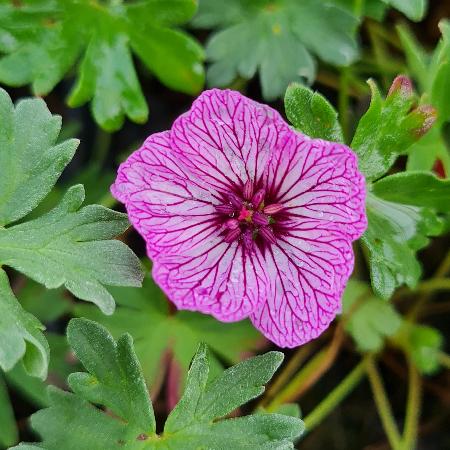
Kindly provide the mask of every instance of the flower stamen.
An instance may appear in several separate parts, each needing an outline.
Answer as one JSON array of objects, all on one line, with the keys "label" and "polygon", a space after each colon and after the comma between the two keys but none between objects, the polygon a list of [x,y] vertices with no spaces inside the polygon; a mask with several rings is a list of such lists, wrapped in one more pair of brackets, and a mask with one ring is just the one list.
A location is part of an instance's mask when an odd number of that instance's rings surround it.
[{"label": "flower stamen", "polygon": [[236,228],[231,230],[230,230],[224,238],[224,240],[226,243],[230,243],[234,241],[238,238],[241,233],[241,232],[240,228]]},{"label": "flower stamen", "polygon": [[254,208],[257,209],[260,207],[264,199],[265,195],[265,189],[259,189],[252,198],[251,202]]}]

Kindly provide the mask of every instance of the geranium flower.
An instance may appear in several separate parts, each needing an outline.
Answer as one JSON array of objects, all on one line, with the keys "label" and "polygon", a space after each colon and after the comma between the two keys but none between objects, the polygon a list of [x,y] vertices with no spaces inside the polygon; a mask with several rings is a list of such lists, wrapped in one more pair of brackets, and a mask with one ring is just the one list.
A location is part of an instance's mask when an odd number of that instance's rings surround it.
[{"label": "geranium flower", "polygon": [[237,321],[248,317],[263,334],[279,346],[296,347],[316,337],[327,328],[341,308],[341,296],[353,268],[352,241],[360,237],[366,227],[364,178],[358,171],[355,154],[345,145],[309,138],[290,128],[275,110],[255,102],[234,91],[217,89],[203,92],[188,111],[176,120],[171,130],[153,134],[120,167],[111,193],[125,205],[131,222],[146,241],[148,255],[153,261],[153,277],[169,298],[178,308],[208,313],[222,321]]}]

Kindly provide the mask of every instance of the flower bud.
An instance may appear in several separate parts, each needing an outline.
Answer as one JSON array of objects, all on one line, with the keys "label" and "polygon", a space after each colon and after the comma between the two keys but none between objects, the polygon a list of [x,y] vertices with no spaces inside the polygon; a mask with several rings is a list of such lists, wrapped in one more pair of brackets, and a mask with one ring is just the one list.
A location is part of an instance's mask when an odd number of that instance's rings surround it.
[{"label": "flower bud", "polygon": [[397,93],[398,93],[403,97],[411,97],[413,94],[413,86],[411,80],[407,76],[403,75],[398,75],[394,80],[390,88],[387,96],[389,97]]}]

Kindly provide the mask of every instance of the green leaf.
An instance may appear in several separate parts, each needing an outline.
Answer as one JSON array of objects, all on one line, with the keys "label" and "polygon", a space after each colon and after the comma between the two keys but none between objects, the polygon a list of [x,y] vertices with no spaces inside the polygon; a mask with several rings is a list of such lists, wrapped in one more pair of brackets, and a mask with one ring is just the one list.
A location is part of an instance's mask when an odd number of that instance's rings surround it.
[{"label": "green leaf", "polygon": [[408,156],[407,167],[407,171],[431,171],[437,159],[441,160],[444,166],[446,173],[450,173],[450,155],[445,142],[442,136],[442,132],[438,126],[434,126],[426,135],[410,147]]},{"label": "green leaf", "polygon": [[383,19],[388,8],[386,4],[381,0],[366,0],[362,2],[356,2],[353,0],[333,0],[333,3],[337,4],[346,9],[351,13],[356,14],[360,20],[364,17],[369,17],[381,22]]},{"label": "green leaf", "polygon": [[396,337],[395,341],[404,351],[408,353],[421,373],[429,375],[435,373],[440,367],[439,356],[444,340],[442,335],[437,329],[427,326],[411,323],[405,321],[401,329]]},{"label": "green leaf", "polygon": [[[84,188],[80,185],[70,188],[57,206],[49,212],[32,220],[24,221],[24,217],[43,201],[72,157],[79,141],[71,140],[55,145],[61,128],[60,116],[52,116],[41,99],[25,99],[14,107],[7,93],[0,89],[0,265],[10,266],[51,289],[64,286],[77,297],[96,303],[106,313],[112,313],[115,301],[103,285],[140,286],[143,276],[138,259],[126,245],[112,238],[121,233],[129,226],[127,216],[97,205],[80,208],[84,198]],[[42,378],[46,377],[48,361],[48,346],[41,332],[43,327],[36,318],[22,309],[11,291],[6,274],[1,271],[0,323],[0,367],[8,371],[22,358],[28,373]],[[31,292],[24,291],[24,304],[31,304],[31,309],[45,321],[51,321],[68,309],[67,305],[53,306],[58,296],[51,293],[44,293],[34,287]],[[36,307],[36,303],[42,295],[42,304]]]},{"label": "green leaf", "polygon": [[271,352],[248,359],[226,370],[222,374],[207,385],[209,367],[206,354],[206,346],[201,344],[188,374],[185,393],[175,408],[168,417],[164,430],[168,433],[175,433],[197,422],[204,423],[212,422],[216,418],[224,417],[235,409],[260,395],[264,392],[264,384],[270,380],[284,358],[283,354],[279,352]]},{"label": "green leaf", "polygon": [[90,205],[79,209],[84,199],[84,189],[80,184],[69,189],[58,206],[40,218],[4,229],[0,229],[0,263],[10,266],[21,272],[50,289],[58,288],[63,285],[78,298],[92,302],[98,305],[104,313],[111,314],[114,309],[114,299],[103,285],[140,286],[142,278],[139,260],[126,245],[119,241],[109,239],[124,231],[128,226],[126,215],[108,209],[98,205]]},{"label": "green leaf", "polygon": [[[161,291],[152,280],[150,276],[146,276],[141,289],[120,288],[110,289],[118,304],[116,312],[111,316],[105,317],[97,308],[84,304],[75,305],[74,313],[80,317],[85,317],[99,322],[108,328],[116,339],[128,330],[134,339],[136,352],[142,364],[145,380],[157,391],[158,381],[164,373],[166,356],[169,352],[180,371],[181,382],[185,378],[191,361],[191,357],[202,340],[223,360],[229,363],[237,363],[243,354],[254,349],[261,336],[248,321],[232,323],[222,323],[206,315],[187,311],[178,311],[174,313],[169,310],[169,304]],[[213,374],[220,373],[221,365],[215,355],[210,356]]]},{"label": "green leaf", "polygon": [[[17,364],[13,369],[5,373],[4,374],[8,386],[12,387],[15,392],[19,392],[21,396],[29,401],[34,405],[42,408],[49,405],[47,391],[48,384],[44,381],[38,378],[30,376],[26,371],[22,364]],[[51,358],[50,361],[53,362],[55,355],[50,347]]]},{"label": "green leaf", "polygon": [[1,126],[0,145],[0,227],[20,219],[36,207],[49,192],[56,182],[65,167],[71,161],[79,141],[73,139],[54,145],[61,129],[61,117],[51,115],[44,102],[39,99],[29,99],[21,101],[14,107],[8,95],[4,90],[0,88],[0,122]]},{"label": "green leaf", "polygon": [[[50,407],[34,414],[31,420],[33,428],[42,438],[43,442],[37,445],[21,444],[14,449],[78,450],[82,448],[93,450],[159,450],[197,450],[201,448],[215,450],[240,449],[284,450],[293,448],[293,441],[301,435],[304,429],[303,422],[299,418],[275,414],[259,414],[236,418],[219,420],[223,416],[237,407],[258,395],[264,390],[263,386],[271,377],[284,357],[280,352],[272,352],[247,360],[227,370],[212,382],[208,382],[209,365],[206,346],[200,345],[189,372],[184,395],[167,420],[164,432],[160,436],[155,433],[151,405],[138,362],[134,354],[129,335],[124,335],[116,342],[102,326],[84,319],[73,319],[69,325],[68,333],[69,341],[90,373],[84,374],[74,374],[69,377],[69,382],[76,394],[63,392],[53,387],[49,388]],[[90,401],[107,407],[113,414],[107,414],[91,405]]]},{"label": "green leaf", "polygon": [[179,91],[191,94],[200,91],[204,81],[202,49],[193,39],[183,32],[170,29],[188,21],[196,11],[196,0],[143,0],[135,2],[101,2],[85,0],[69,0],[62,2],[51,0],[23,0],[19,7],[10,1],[0,5],[0,35],[7,44],[0,45],[0,51],[6,54],[0,59],[0,81],[11,86],[19,86],[31,83],[34,94],[45,95],[81,60],[77,81],[68,100],[69,106],[78,106],[92,99],[92,111],[97,122],[106,130],[115,130],[121,127],[125,116],[138,123],[146,122],[148,109],[134,66],[131,50],[138,56],[152,73],[164,84]]},{"label": "green leaf", "polygon": [[71,388],[75,393],[93,403],[100,404],[112,410],[118,416],[126,421],[132,433],[154,433],[156,429],[155,419],[152,406],[142,374],[141,369],[132,345],[132,337],[125,333],[116,343],[104,327],[96,323],[85,319],[73,319],[69,324],[67,331],[67,337],[70,345],[78,358],[89,373],[74,373],[69,376],[68,381]]},{"label": "green leaf", "polygon": [[373,186],[373,193],[382,199],[393,202],[418,206],[429,207],[443,213],[450,212],[450,180],[441,179],[428,172],[416,172],[410,171],[395,174],[384,178],[376,182]]},{"label": "green leaf", "polygon": [[427,89],[429,82],[430,75],[428,67],[429,63],[429,56],[410,30],[408,26],[404,24],[397,25],[397,30],[407,61],[408,69],[413,77],[418,81],[422,91]]},{"label": "green leaf", "polygon": [[450,120],[450,104],[449,100],[450,96],[450,45],[447,49],[447,60],[442,62],[439,66],[431,88],[431,102],[437,109],[439,113],[438,118],[441,123],[446,122]]},{"label": "green leaf", "polygon": [[399,155],[407,152],[408,148],[430,129],[435,119],[435,111],[430,107],[424,105],[410,111],[415,99],[410,80],[403,76],[399,76],[394,81],[386,99],[383,99],[377,87],[373,81],[369,79],[369,83],[372,93],[372,99],[369,109],[360,120],[351,145],[359,157],[359,167],[369,181],[378,178],[389,170]]},{"label": "green leaf", "polygon": [[10,287],[7,274],[0,268],[0,368],[6,371],[11,370],[23,357],[23,362],[28,373],[42,379],[46,379],[49,356],[49,348],[42,332],[44,327],[35,317],[23,310],[13,293]]},{"label": "green leaf", "polygon": [[35,316],[39,320],[44,323],[48,323],[57,319],[70,310],[70,303],[64,295],[64,289],[56,289],[48,290],[43,286],[31,280],[27,280],[17,296],[23,308]]},{"label": "green leaf", "polygon": [[[193,22],[195,26],[208,28],[217,26],[218,30],[213,34],[207,45],[207,57],[212,63],[208,71],[208,84],[216,86],[227,86],[238,76],[249,79],[259,70],[263,94],[266,99],[274,99],[282,95],[289,83],[297,81],[312,83],[315,76],[315,63],[312,53],[327,63],[344,66],[354,61],[358,53],[358,47],[355,36],[358,19],[347,10],[330,2],[318,2],[314,0],[282,0],[275,3],[268,0],[253,2],[242,0],[232,0],[225,2],[218,0],[202,0],[200,4],[198,13]],[[325,34],[328,39],[322,39]]]},{"label": "green leaf", "polygon": [[17,443],[18,439],[18,432],[15,420],[14,414],[6,386],[3,380],[2,374],[0,372],[0,425],[1,423],[0,432],[0,446],[9,447]]},{"label": "green leaf", "polygon": [[291,84],[286,91],[284,102],[287,117],[294,127],[303,133],[313,138],[319,138],[331,141],[339,142],[343,142],[343,136],[341,127],[338,120],[338,115],[331,104],[320,94],[304,86],[297,84]]},{"label": "green leaf", "polygon": [[389,202],[381,199],[370,193],[367,197],[366,205],[367,209],[368,228],[361,240],[368,250],[372,287],[377,295],[383,298],[389,298],[396,288],[404,284],[414,288],[421,275],[421,269],[415,253],[428,244],[428,236],[435,236],[443,232],[443,223],[431,209]]},{"label": "green leaf", "polygon": [[426,12],[427,8],[427,0],[382,0],[387,4],[397,9],[406,15],[410,19],[414,21],[420,21],[424,16]]},{"label": "green leaf", "polygon": [[343,298],[343,316],[345,321],[345,328],[353,338],[359,351],[364,352],[376,352],[382,349],[386,338],[394,335],[400,328],[402,322],[401,317],[395,310],[392,305],[373,295],[369,286],[365,283],[354,280],[350,280],[345,290]]}]

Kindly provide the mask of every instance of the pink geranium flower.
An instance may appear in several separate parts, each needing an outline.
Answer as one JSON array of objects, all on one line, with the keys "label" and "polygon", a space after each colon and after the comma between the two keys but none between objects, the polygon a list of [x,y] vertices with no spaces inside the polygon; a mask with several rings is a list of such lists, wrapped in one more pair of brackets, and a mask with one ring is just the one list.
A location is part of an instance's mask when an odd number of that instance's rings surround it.
[{"label": "pink geranium flower", "polygon": [[263,334],[279,346],[295,347],[316,337],[327,328],[341,308],[341,296],[353,268],[352,241],[360,237],[366,227],[364,178],[358,171],[355,154],[345,145],[309,138],[290,128],[276,111],[229,90],[210,90],[201,94],[190,110],[175,121],[171,130],[152,135],[120,167],[112,191],[114,196],[126,205],[130,220],[146,241],[148,254],[153,261],[153,277],[177,308],[199,311],[212,315],[222,321],[237,321],[248,317]]}]

